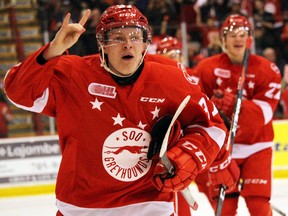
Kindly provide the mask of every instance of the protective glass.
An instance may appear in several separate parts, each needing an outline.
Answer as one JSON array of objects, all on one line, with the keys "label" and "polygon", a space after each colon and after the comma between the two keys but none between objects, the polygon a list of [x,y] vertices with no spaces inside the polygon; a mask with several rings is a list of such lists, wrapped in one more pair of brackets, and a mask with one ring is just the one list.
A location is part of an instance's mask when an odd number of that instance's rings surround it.
[{"label": "protective glass", "polygon": [[232,25],[229,27],[224,28],[223,32],[224,34],[225,35],[230,32],[230,33],[232,32],[238,34],[236,33],[242,32],[246,32],[249,36],[250,30],[248,27],[242,26],[236,26]]},{"label": "protective glass", "polygon": [[235,28],[230,28],[228,32],[227,30],[227,36],[232,37],[240,36],[244,37],[249,36],[249,29],[248,31],[246,27],[233,27]]}]

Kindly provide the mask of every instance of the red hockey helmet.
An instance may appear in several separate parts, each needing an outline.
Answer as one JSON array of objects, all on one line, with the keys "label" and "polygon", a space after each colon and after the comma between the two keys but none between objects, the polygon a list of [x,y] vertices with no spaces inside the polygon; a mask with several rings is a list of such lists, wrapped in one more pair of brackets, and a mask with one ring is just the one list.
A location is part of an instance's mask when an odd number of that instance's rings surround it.
[{"label": "red hockey helmet", "polygon": [[175,38],[169,36],[164,38],[158,43],[157,48],[156,50],[157,54],[163,54],[167,53],[171,51],[175,51],[176,52],[181,53],[182,48],[182,44]]},{"label": "red hockey helmet", "polygon": [[103,44],[107,41],[107,32],[112,29],[116,28],[133,27],[138,27],[142,29],[143,33],[143,41],[146,42],[150,42],[151,40],[151,33],[148,25],[148,21],[146,17],[134,6],[130,5],[114,5],[108,8],[101,16],[96,27],[96,35],[98,42],[98,43]]},{"label": "red hockey helmet", "polygon": [[220,29],[220,33],[222,37],[226,35],[228,31],[232,31],[238,28],[242,28],[242,29],[247,31],[249,36],[251,33],[252,28],[247,18],[244,16],[236,14],[234,14],[227,17],[222,24]]}]

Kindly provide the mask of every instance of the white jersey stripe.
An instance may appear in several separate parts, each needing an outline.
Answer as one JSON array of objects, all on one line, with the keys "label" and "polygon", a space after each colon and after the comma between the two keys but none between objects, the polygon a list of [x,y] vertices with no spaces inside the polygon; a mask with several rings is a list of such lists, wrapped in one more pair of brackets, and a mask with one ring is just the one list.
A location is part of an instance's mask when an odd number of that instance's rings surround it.
[{"label": "white jersey stripe", "polygon": [[239,144],[235,144],[233,145],[232,154],[232,158],[238,159],[245,158],[246,158],[254,154],[267,148],[272,148],[274,143],[271,141],[269,142],[263,142],[255,143],[251,145]]},{"label": "white jersey stripe", "polygon": [[56,200],[56,204],[59,210],[63,215],[68,216],[104,216],[119,215],[128,216],[132,215],[143,216],[149,216],[153,215],[162,216],[169,216],[173,214],[174,213],[173,202],[155,201],[141,203],[133,204],[125,206],[112,208],[88,208],[80,207],[63,202],[59,200]]},{"label": "white jersey stripe", "polygon": [[263,113],[264,119],[264,123],[265,125],[272,120],[273,116],[273,111],[271,107],[268,102],[263,101],[259,100],[253,99],[253,102],[259,106],[260,106],[261,109]]},{"label": "white jersey stripe", "polygon": [[49,96],[49,89],[47,88],[43,93],[41,97],[37,98],[34,102],[33,106],[31,107],[24,106],[16,103],[8,97],[9,101],[11,101],[11,103],[18,107],[28,111],[34,112],[41,113],[47,104]]},{"label": "white jersey stripe", "polygon": [[220,149],[221,149],[224,144],[224,142],[226,135],[225,131],[224,131],[217,127],[213,126],[208,128],[209,127],[204,127],[200,125],[191,125],[187,127],[190,128],[200,128],[207,132],[210,137],[216,142]]}]

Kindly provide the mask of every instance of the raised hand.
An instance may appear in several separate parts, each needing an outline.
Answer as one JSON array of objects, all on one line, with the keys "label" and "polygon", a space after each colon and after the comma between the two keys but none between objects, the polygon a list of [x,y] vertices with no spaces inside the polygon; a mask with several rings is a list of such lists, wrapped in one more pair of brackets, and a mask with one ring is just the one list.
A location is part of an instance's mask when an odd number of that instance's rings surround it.
[{"label": "raised hand", "polygon": [[51,42],[49,47],[44,51],[43,56],[46,60],[48,60],[54,57],[61,55],[68,49],[74,45],[78,40],[81,35],[85,32],[85,30],[84,26],[87,21],[89,17],[91,12],[90,10],[86,10],[86,11],[81,19],[78,23],[69,23],[69,22],[71,15],[70,13],[67,14],[64,19],[61,27],[57,33],[56,33],[55,37]]}]

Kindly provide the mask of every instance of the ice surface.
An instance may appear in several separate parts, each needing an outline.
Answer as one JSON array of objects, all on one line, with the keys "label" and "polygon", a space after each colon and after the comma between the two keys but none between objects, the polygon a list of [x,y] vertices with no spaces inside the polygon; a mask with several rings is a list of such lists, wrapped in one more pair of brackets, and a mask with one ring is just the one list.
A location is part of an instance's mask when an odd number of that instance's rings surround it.
[{"label": "ice surface", "polygon": [[[57,210],[55,204],[55,194],[45,194],[45,195],[13,197],[5,198],[0,198],[0,215],[3,216],[55,216]],[[272,205],[278,208],[282,211],[284,211],[287,215],[288,211],[288,179],[275,179],[273,182],[273,188],[272,197],[271,201]],[[215,216],[206,198],[203,194],[199,193],[197,188],[195,185],[191,185],[191,190],[195,199],[198,201],[199,207],[197,211],[192,212],[193,216]],[[243,199],[240,199],[239,204],[238,216],[249,216],[249,214]],[[281,215],[273,211],[274,215],[273,216]]]}]

